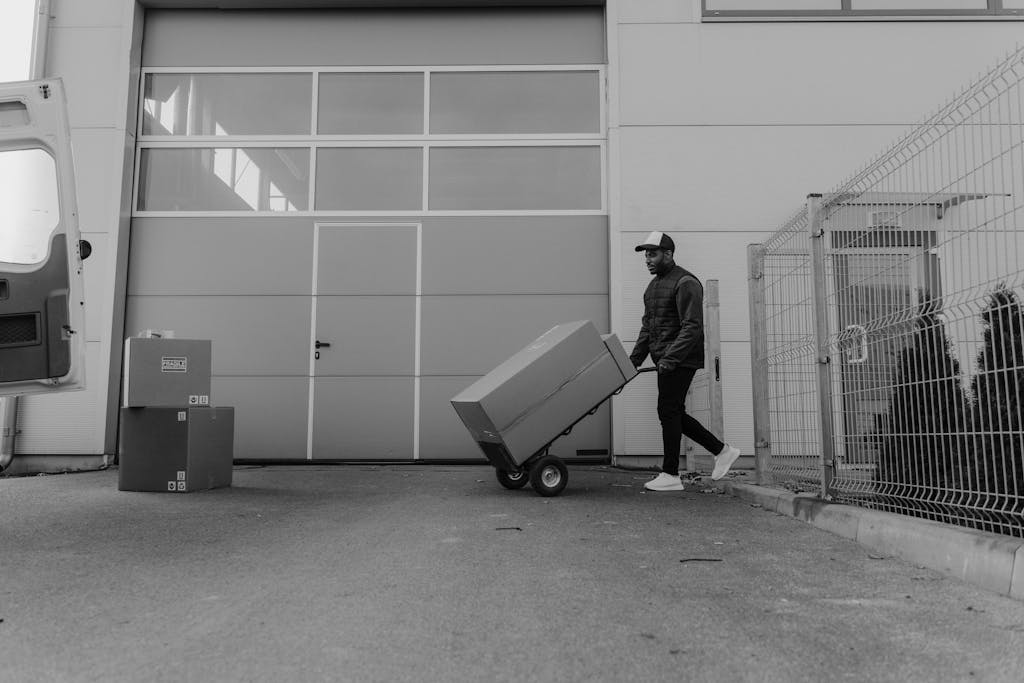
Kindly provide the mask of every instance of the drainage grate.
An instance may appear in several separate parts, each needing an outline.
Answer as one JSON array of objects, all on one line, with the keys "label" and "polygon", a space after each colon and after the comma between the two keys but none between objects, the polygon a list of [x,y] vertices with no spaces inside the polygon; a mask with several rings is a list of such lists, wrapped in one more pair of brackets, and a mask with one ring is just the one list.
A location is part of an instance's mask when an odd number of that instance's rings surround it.
[{"label": "drainage grate", "polygon": [[33,314],[25,314],[0,316],[0,347],[22,346],[40,343],[39,326],[39,313]]}]

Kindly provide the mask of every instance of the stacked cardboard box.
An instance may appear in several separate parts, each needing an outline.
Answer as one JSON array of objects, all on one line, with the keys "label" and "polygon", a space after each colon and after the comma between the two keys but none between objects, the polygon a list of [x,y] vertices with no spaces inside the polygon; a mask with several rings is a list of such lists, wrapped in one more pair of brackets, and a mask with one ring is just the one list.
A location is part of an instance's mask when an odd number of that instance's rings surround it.
[{"label": "stacked cardboard box", "polygon": [[501,470],[512,470],[517,468],[614,393],[637,373],[616,335],[600,335],[593,323],[584,320],[557,325],[452,399],[453,407],[492,465]]},{"label": "stacked cardboard box", "polygon": [[125,491],[162,491],[185,492],[229,486],[232,479],[234,407],[214,407],[210,405],[212,346],[210,340],[202,340],[135,337],[126,340],[119,456],[119,489]]}]

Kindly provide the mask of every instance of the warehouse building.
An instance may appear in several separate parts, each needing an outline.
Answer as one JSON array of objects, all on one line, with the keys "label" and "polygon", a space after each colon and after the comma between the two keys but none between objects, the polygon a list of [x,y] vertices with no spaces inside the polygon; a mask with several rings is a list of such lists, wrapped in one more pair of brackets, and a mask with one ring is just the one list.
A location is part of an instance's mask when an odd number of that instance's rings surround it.
[{"label": "warehouse building", "polygon": [[[40,471],[101,466],[116,455],[124,339],[150,328],[213,341],[213,404],[236,406],[235,458],[270,461],[453,461],[482,457],[448,402],[455,394],[556,323],[587,318],[631,345],[638,330],[647,271],[632,247],[654,228],[675,236],[678,262],[720,285],[725,438],[753,454],[745,245],[762,240],[797,209],[807,194],[832,187],[1019,41],[1024,0],[460,0],[93,0],[42,0],[36,57],[66,83],[77,172],[81,230],[94,247],[86,266],[86,391],[21,399],[14,471]],[[643,377],[559,442],[559,454],[578,459],[660,454],[652,378]]]}]

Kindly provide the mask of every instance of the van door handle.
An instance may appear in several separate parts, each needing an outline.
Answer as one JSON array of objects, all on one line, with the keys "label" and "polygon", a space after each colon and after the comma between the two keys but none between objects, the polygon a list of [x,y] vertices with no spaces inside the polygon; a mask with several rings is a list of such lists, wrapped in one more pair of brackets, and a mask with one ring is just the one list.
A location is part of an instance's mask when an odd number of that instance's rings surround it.
[{"label": "van door handle", "polygon": [[317,349],[324,348],[328,348],[332,345],[328,342],[322,342],[316,339],[315,344],[315,348]]}]

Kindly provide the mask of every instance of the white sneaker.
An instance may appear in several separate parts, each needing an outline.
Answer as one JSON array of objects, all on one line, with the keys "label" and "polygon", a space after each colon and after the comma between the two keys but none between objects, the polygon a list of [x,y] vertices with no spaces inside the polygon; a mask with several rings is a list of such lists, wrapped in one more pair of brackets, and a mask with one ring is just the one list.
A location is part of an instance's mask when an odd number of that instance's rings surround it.
[{"label": "white sneaker", "polygon": [[645,488],[652,491],[683,491],[684,487],[679,476],[673,476],[662,472],[654,479],[644,484]]},{"label": "white sneaker", "polygon": [[723,478],[741,454],[739,449],[726,445],[722,452],[714,458],[715,463],[713,471],[711,476],[712,480],[719,480]]}]

